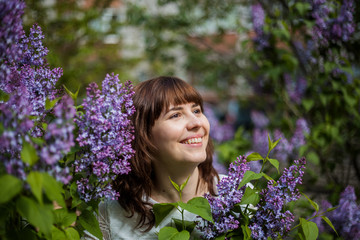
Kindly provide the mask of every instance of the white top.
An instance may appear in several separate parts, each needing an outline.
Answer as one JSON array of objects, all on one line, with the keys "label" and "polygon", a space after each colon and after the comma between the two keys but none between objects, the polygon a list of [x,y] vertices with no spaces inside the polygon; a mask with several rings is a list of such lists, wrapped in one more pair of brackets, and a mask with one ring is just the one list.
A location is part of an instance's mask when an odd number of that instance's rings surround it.
[{"label": "white top", "polygon": [[[116,200],[106,200],[99,204],[99,214],[97,217],[99,224],[101,230],[103,234],[103,240],[137,239],[158,239],[158,235],[157,235],[161,228],[168,226],[174,225],[172,218],[181,219],[181,214],[176,208],[171,211],[156,228],[155,225],[150,231],[146,232],[141,232],[145,228],[140,229],[136,228],[139,219],[139,215],[135,212],[132,218],[125,217],[129,215]],[[184,213],[184,219],[188,221],[202,220],[196,215],[185,210]],[[195,227],[191,235],[191,239],[197,239],[201,236],[201,232]],[[99,240],[86,231],[83,239],[88,240]],[[151,198],[148,198],[148,202],[152,204],[156,204],[157,202]],[[226,175],[219,174],[220,179]],[[216,178],[214,183],[215,187],[217,183],[217,179]]]},{"label": "white top", "polygon": [[[143,228],[141,229],[135,228],[138,222],[139,215],[136,212],[132,218],[125,217],[129,215],[116,200],[107,200],[99,204],[99,214],[98,219],[100,228],[103,234],[103,239],[106,240],[134,239],[158,239],[157,235],[161,228],[173,224],[172,218],[181,219],[181,214],[176,208],[167,216],[163,220],[158,227],[153,227],[150,231],[146,232],[142,232]],[[184,211],[184,216],[185,220],[191,221],[200,220],[196,215],[187,211]],[[200,232],[195,228],[191,234],[191,238],[199,238]],[[89,240],[93,240],[98,239],[87,232],[86,231],[84,239]],[[158,203],[150,198],[148,202],[153,204]]]}]

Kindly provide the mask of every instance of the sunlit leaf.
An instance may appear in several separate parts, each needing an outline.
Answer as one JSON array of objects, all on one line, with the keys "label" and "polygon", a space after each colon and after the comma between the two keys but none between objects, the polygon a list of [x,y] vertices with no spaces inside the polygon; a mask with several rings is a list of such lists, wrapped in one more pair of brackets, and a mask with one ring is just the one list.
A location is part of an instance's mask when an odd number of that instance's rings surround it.
[{"label": "sunlit leaf", "polygon": [[207,199],[203,197],[196,197],[191,199],[186,203],[180,202],[178,203],[180,207],[201,217],[208,221],[213,222],[210,205],[209,204]]},{"label": "sunlit leaf", "polygon": [[21,152],[21,158],[23,162],[28,164],[31,166],[35,164],[38,160],[39,158],[36,152],[36,149],[29,143],[25,141],[24,141]]}]

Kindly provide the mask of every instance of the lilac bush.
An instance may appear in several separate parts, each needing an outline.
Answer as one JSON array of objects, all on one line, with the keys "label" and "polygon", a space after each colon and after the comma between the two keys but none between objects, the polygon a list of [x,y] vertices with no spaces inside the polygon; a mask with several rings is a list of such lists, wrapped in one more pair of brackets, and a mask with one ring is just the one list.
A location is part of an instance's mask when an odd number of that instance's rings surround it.
[{"label": "lilac bush", "polygon": [[[229,239],[236,236],[249,237],[253,239],[277,239],[287,236],[295,219],[294,214],[289,210],[287,210],[288,203],[299,200],[300,193],[297,187],[302,183],[306,161],[305,158],[301,158],[293,163],[289,168],[285,168],[277,181],[273,180],[262,171],[262,167],[260,173],[255,173],[250,171],[250,162],[254,162],[255,158],[259,160],[263,159],[263,165],[270,161],[268,158],[259,158],[258,153],[253,153],[247,157],[243,156],[239,156],[230,166],[228,176],[223,177],[217,185],[218,191],[216,197],[206,194],[205,197],[209,202],[213,218],[213,222],[205,220],[197,224],[197,228],[203,232],[202,239],[213,239],[220,236]],[[259,187],[258,182],[264,176],[267,180],[267,187]],[[270,145],[267,156],[278,142],[269,141]],[[252,180],[257,180],[254,185],[248,183]]]},{"label": "lilac bush", "polygon": [[[46,62],[48,51],[42,44],[43,35],[40,27],[34,24],[27,37],[23,31],[21,17],[25,6],[22,1],[1,1],[0,5],[2,22],[0,42],[1,54],[6,53],[2,56],[0,73],[1,77],[0,90],[10,98],[0,102],[0,117],[3,130],[0,137],[0,145],[1,159],[7,172],[25,181],[27,175],[31,170],[47,172],[64,183],[68,183],[71,177],[68,167],[59,167],[59,160],[63,158],[74,144],[73,135],[73,119],[75,112],[72,100],[65,97],[59,101],[54,103],[55,107],[51,109],[46,109],[46,103],[55,100],[57,92],[55,85],[62,74],[62,68],[51,69]],[[30,162],[20,155],[24,150],[34,149],[36,156],[33,156]],[[52,114],[55,118],[45,118]]]},{"label": "lilac bush", "polygon": [[76,118],[76,122],[79,129],[78,135],[76,139],[83,151],[81,156],[74,161],[75,173],[82,173],[82,178],[77,181],[79,191],[82,198],[86,201],[99,199],[104,197],[113,199],[117,199],[119,195],[116,191],[111,188],[111,181],[115,179],[118,174],[127,174],[130,170],[129,160],[133,157],[134,151],[132,148],[131,143],[134,138],[133,133],[133,127],[131,124],[130,117],[135,111],[132,100],[133,91],[130,81],[123,85],[119,80],[117,75],[107,75],[102,84],[102,91],[99,90],[97,84],[93,83],[87,88],[87,96],[82,104],[83,108],[83,112],[79,113]]}]

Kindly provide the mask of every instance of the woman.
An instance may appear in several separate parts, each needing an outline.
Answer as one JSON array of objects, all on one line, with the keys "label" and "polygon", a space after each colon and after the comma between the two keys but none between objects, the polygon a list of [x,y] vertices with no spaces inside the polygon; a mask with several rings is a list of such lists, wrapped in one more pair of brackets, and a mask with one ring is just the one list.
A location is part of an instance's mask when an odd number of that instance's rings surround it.
[{"label": "woman", "polygon": [[[98,220],[105,239],[157,239],[157,233],[163,227],[170,224],[172,218],[182,218],[176,208],[158,227],[154,228],[154,217],[151,206],[156,203],[164,203],[180,201],[179,194],[170,182],[169,177],[179,185],[185,182],[189,176],[188,182],[182,193],[182,200],[186,202],[194,197],[201,196],[205,193],[215,194],[214,187],[219,177],[212,165],[213,148],[209,136],[210,127],[207,119],[203,113],[203,102],[199,93],[191,86],[183,80],[173,77],[158,77],[141,83],[136,86],[133,99],[136,111],[133,117],[133,122],[135,129],[135,139],[133,145],[136,152],[135,157],[131,161],[131,172],[127,175],[120,175],[114,183],[114,187],[120,194],[119,201],[106,201],[99,206],[99,213]],[[196,215],[186,212],[185,219],[191,221],[196,220]],[[195,229],[193,234],[198,234]]]}]

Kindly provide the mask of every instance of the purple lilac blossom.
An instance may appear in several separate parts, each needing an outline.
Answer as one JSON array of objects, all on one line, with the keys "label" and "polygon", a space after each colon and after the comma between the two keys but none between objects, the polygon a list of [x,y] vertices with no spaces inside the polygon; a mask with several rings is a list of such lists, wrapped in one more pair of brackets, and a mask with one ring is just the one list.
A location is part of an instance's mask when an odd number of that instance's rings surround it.
[{"label": "purple lilac blossom", "polygon": [[267,127],[269,123],[269,120],[264,113],[260,112],[261,111],[252,110],[251,113],[251,119],[253,123],[256,128],[260,128],[262,129]]},{"label": "purple lilac blossom", "polygon": [[0,30],[0,88],[2,84],[1,82],[10,80],[10,68],[8,64],[12,62],[20,60],[21,56],[21,51],[19,45],[16,44],[20,39],[23,33],[22,20],[21,18],[24,12],[25,5],[24,1],[19,1],[15,0],[11,1],[5,0],[0,0],[0,23],[1,21]]},{"label": "purple lilac blossom", "polygon": [[258,153],[262,156],[266,156],[266,155],[268,151],[268,136],[269,132],[267,130],[263,129],[255,128],[253,131],[252,141],[253,151]]},{"label": "purple lilac blossom", "polygon": [[284,135],[280,130],[276,129],[274,132],[274,139],[276,139],[277,140],[281,138],[276,147],[273,151],[273,154],[276,159],[282,162],[286,162],[290,154],[291,156],[294,149],[293,143],[292,145],[287,139],[286,139]]},{"label": "purple lilac blossom", "polygon": [[25,165],[21,159],[20,154],[24,140],[28,140],[26,133],[30,131],[34,124],[28,117],[32,110],[30,105],[27,100],[26,95],[27,89],[22,85],[18,92],[14,92],[6,102],[0,102],[0,122],[3,130],[0,139],[0,162],[4,164],[7,173],[16,176],[21,179],[25,180],[26,176],[25,169]]},{"label": "purple lilac blossom", "polygon": [[[346,239],[360,239],[360,205],[356,203],[357,197],[356,199],[355,191],[353,186],[347,186],[345,190],[341,193],[339,203],[334,211],[329,212],[325,214],[330,220],[334,226],[339,235]],[[322,232],[326,231],[333,232],[327,224],[322,222],[320,217],[314,220],[319,227],[319,231]],[[328,201],[324,200],[321,206],[323,210],[325,210],[332,207],[332,206]]]},{"label": "purple lilac blossom", "polygon": [[[23,14],[25,5],[23,1],[0,1],[0,18],[2,22],[0,29],[0,42],[1,54],[0,85],[0,90],[9,95],[9,99],[0,102],[0,114],[2,129],[0,140],[1,161],[7,173],[14,175],[24,180],[29,170],[45,171],[64,183],[69,182],[69,169],[60,167],[59,160],[70,151],[70,147],[74,144],[72,134],[74,109],[72,109],[72,102],[65,97],[55,106],[54,111],[55,120],[51,122],[44,118],[52,111],[44,109],[46,99],[53,100],[56,96],[55,84],[62,74],[62,69],[58,68],[51,70],[45,60],[48,51],[42,44],[43,37],[40,26],[35,25],[31,28],[29,36],[25,35],[22,26],[21,15]],[[39,158],[32,166],[22,161],[20,153],[25,142],[34,147]],[[44,143],[34,143],[31,137],[40,137],[44,137]],[[46,130],[43,126],[47,126]]]},{"label": "purple lilac blossom", "polygon": [[279,237],[284,237],[289,232],[295,216],[289,211],[285,210],[286,204],[292,201],[296,201],[301,196],[297,188],[297,185],[302,183],[302,179],[304,172],[306,162],[305,158],[303,158],[294,161],[294,164],[289,167],[284,169],[283,173],[277,182],[272,181],[268,181],[268,187],[260,192],[260,201],[257,206],[257,211],[251,219],[250,217],[250,223],[249,227],[252,232],[252,237],[255,239],[263,239],[265,240],[269,238],[276,239]]},{"label": "purple lilac blossom", "polygon": [[306,144],[306,134],[307,136],[310,132],[310,130],[307,123],[305,119],[301,118],[296,121],[296,126],[294,134],[290,141],[291,145],[296,149],[298,149],[302,146]]},{"label": "purple lilac blossom", "polygon": [[297,78],[293,79],[289,74],[285,74],[284,77],[285,83],[285,87],[290,98],[290,100],[298,104],[300,104],[303,96],[305,92],[307,85],[306,79],[305,78],[301,76]]},{"label": "purple lilac blossom", "polygon": [[212,239],[217,236],[239,227],[239,222],[233,215],[232,210],[236,204],[240,203],[242,197],[244,193],[245,186],[239,189],[237,188],[242,180],[245,173],[250,168],[247,164],[245,156],[239,156],[236,161],[230,164],[227,176],[223,177],[217,185],[218,196],[214,197],[209,194],[205,194],[205,198],[208,200],[212,211],[212,215],[215,223],[210,222],[205,220],[196,227],[204,233],[202,237],[205,239]]},{"label": "purple lilac blossom", "polygon": [[[43,165],[36,166],[41,169],[46,167],[50,169],[49,172],[51,175],[55,176],[57,180],[62,182],[65,184],[69,183],[71,179],[70,170],[66,167],[60,168],[57,164],[63,157],[66,153],[70,152],[71,148],[74,144],[73,132],[74,128],[73,120],[75,116],[76,111],[73,105],[73,100],[68,96],[66,94],[54,108],[53,111],[55,118],[53,121],[48,124],[46,131],[44,135],[45,144],[39,149],[39,156]],[[48,166],[54,166],[50,168]]]},{"label": "purple lilac blossom", "polygon": [[[298,158],[298,151],[300,147],[306,144],[306,136],[311,132],[305,119],[301,118],[297,120],[295,130],[293,136],[288,140],[285,136],[279,129],[275,129],[273,133],[273,139],[277,140],[281,138],[276,148],[271,153],[276,159],[282,162],[286,162],[290,158]],[[253,148],[252,152],[257,152],[262,156],[266,156],[268,149],[268,137],[269,131],[265,129],[255,128],[253,131],[252,144]]]},{"label": "purple lilac blossom", "polygon": [[220,163],[218,158],[218,154],[216,151],[213,155],[213,166],[219,174],[227,174],[227,168],[223,165],[225,164]]},{"label": "purple lilac blossom", "polygon": [[204,104],[204,113],[206,116],[210,124],[211,128],[210,135],[216,142],[221,143],[225,141],[227,141],[233,138],[234,136],[234,128],[233,124],[225,122],[226,123],[221,123],[215,113],[212,107],[208,104]]},{"label": "purple lilac blossom", "polygon": [[265,20],[265,12],[260,3],[259,3],[252,5],[252,17],[253,27],[256,35],[253,39],[254,42],[257,50],[261,50],[269,46],[269,37],[266,33],[265,35],[263,28]]},{"label": "purple lilac blossom", "polygon": [[[133,129],[130,118],[135,111],[133,104],[132,97],[134,93],[131,82],[121,83],[117,75],[111,75],[107,74],[102,84],[102,91],[99,90],[96,83],[91,83],[87,89],[87,96],[83,102],[84,113],[77,116],[76,121],[79,128],[79,133],[76,140],[84,150],[83,154],[80,158],[76,159],[74,164],[76,173],[80,173],[83,177],[77,182],[80,195],[85,201],[95,200],[102,198],[117,199],[119,195],[111,186],[111,182],[120,174],[127,174],[130,170],[129,160],[133,157],[134,151],[132,148],[131,143],[134,138]],[[89,181],[93,177],[97,178],[97,182]]]},{"label": "purple lilac blossom", "polygon": [[[335,7],[330,7],[328,2],[325,0],[309,0],[312,8],[311,12],[311,16],[315,19],[315,24],[312,30],[313,39],[319,47],[324,47],[328,46],[330,42],[334,42],[339,41],[348,42],[355,30],[355,26],[353,14],[354,14],[354,4],[353,0],[346,0],[342,3],[339,14],[332,11],[334,9],[338,9]],[[331,14],[337,14],[337,17],[332,18]]]}]

